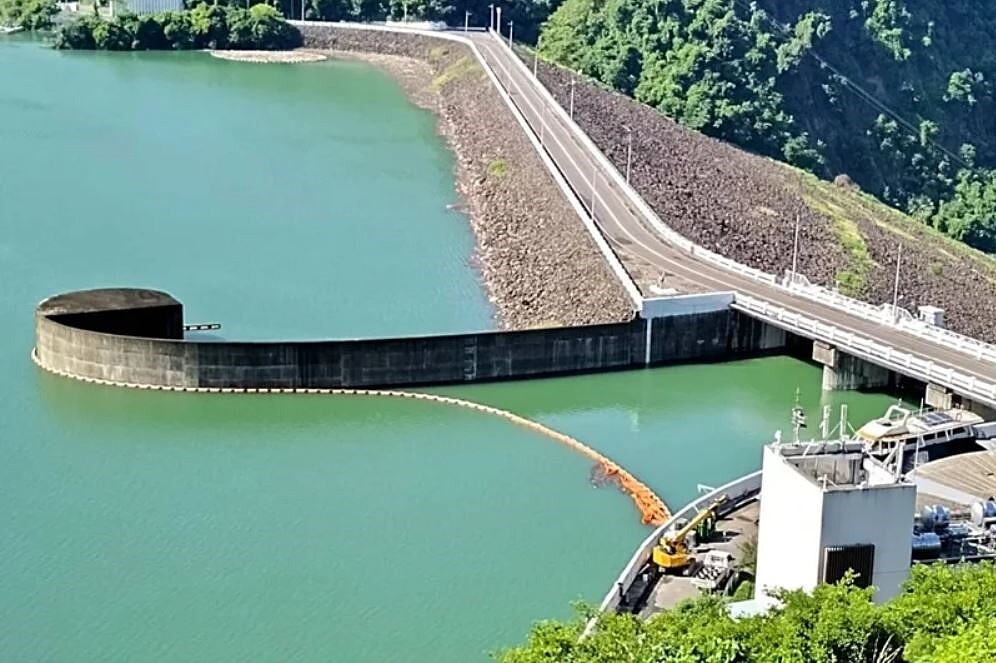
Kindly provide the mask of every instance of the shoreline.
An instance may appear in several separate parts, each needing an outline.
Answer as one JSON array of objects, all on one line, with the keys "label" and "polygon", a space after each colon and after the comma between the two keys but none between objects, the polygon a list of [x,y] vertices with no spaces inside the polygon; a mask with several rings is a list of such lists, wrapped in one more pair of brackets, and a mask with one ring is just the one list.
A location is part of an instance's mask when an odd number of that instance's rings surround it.
[{"label": "shoreline", "polygon": [[458,198],[453,206],[466,214],[476,242],[471,262],[478,271],[500,328],[521,329],[561,325],[580,325],[627,321],[636,315],[626,294],[574,212],[473,56],[459,44],[422,36],[353,31],[327,26],[303,27],[304,52],[318,53],[337,59],[361,61],[380,68],[402,88],[411,103],[436,115],[436,129],[454,158],[453,179]]},{"label": "shoreline", "polygon": [[207,50],[212,57],[224,60],[239,62],[291,64],[325,61],[328,57],[321,53],[297,49],[298,50],[280,51],[240,50]]}]

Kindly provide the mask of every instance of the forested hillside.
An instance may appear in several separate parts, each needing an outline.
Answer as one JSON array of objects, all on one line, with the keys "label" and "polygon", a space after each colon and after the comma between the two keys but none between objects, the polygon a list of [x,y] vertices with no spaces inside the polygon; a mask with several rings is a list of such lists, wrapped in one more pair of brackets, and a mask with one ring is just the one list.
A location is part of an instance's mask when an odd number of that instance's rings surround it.
[{"label": "forested hillside", "polygon": [[826,178],[846,175],[864,189],[950,234],[988,252],[996,251],[996,180],[990,170],[996,165],[996,120],[993,89],[996,72],[996,4],[969,0],[678,0],[566,0],[548,19],[539,40],[541,54],[645,102],[689,127],[810,170]]}]

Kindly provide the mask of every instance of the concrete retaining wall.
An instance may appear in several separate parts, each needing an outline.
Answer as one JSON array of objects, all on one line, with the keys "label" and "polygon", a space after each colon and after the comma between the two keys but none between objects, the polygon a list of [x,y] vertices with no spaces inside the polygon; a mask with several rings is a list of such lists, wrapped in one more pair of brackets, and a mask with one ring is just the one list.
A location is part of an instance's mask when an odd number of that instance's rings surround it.
[{"label": "concrete retaining wall", "polygon": [[74,376],[141,385],[236,388],[366,388],[429,385],[530,378],[633,368],[651,364],[720,360],[751,356],[772,350],[770,328],[731,309],[615,324],[418,337],[354,340],[263,342],[218,342],[137,337],[69,326],[40,308],[36,313],[36,356],[41,366]]}]

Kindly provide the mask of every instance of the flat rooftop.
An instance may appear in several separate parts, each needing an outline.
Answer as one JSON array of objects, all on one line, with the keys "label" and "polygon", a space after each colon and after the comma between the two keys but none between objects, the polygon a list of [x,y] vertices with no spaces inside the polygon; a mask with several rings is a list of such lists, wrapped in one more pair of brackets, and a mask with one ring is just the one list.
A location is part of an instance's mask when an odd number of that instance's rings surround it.
[{"label": "flat rooftop", "polygon": [[36,313],[46,316],[57,316],[61,315],[170,306],[179,306],[180,302],[167,293],[155,290],[136,288],[101,288],[63,293],[44,300],[37,306]]},{"label": "flat rooftop", "polygon": [[964,506],[969,506],[976,501],[984,501],[996,494],[996,451],[984,450],[947,457],[921,465],[912,475],[917,485],[919,494],[932,496]]}]

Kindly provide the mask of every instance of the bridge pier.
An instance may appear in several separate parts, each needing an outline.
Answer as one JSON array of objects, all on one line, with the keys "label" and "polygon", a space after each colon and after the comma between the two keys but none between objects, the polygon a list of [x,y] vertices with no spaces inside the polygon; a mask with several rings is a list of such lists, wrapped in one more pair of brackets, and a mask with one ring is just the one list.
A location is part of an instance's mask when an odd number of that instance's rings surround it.
[{"label": "bridge pier", "polygon": [[826,391],[843,390],[855,390],[888,387],[894,385],[895,375],[888,369],[844,353],[834,346],[818,341],[814,341],[812,359],[823,365],[822,389]]},{"label": "bridge pier", "polygon": [[926,386],[924,404],[939,409],[950,409],[959,407],[979,415],[987,421],[996,420],[996,410],[986,405],[956,394],[952,390],[939,385],[928,383]]}]

